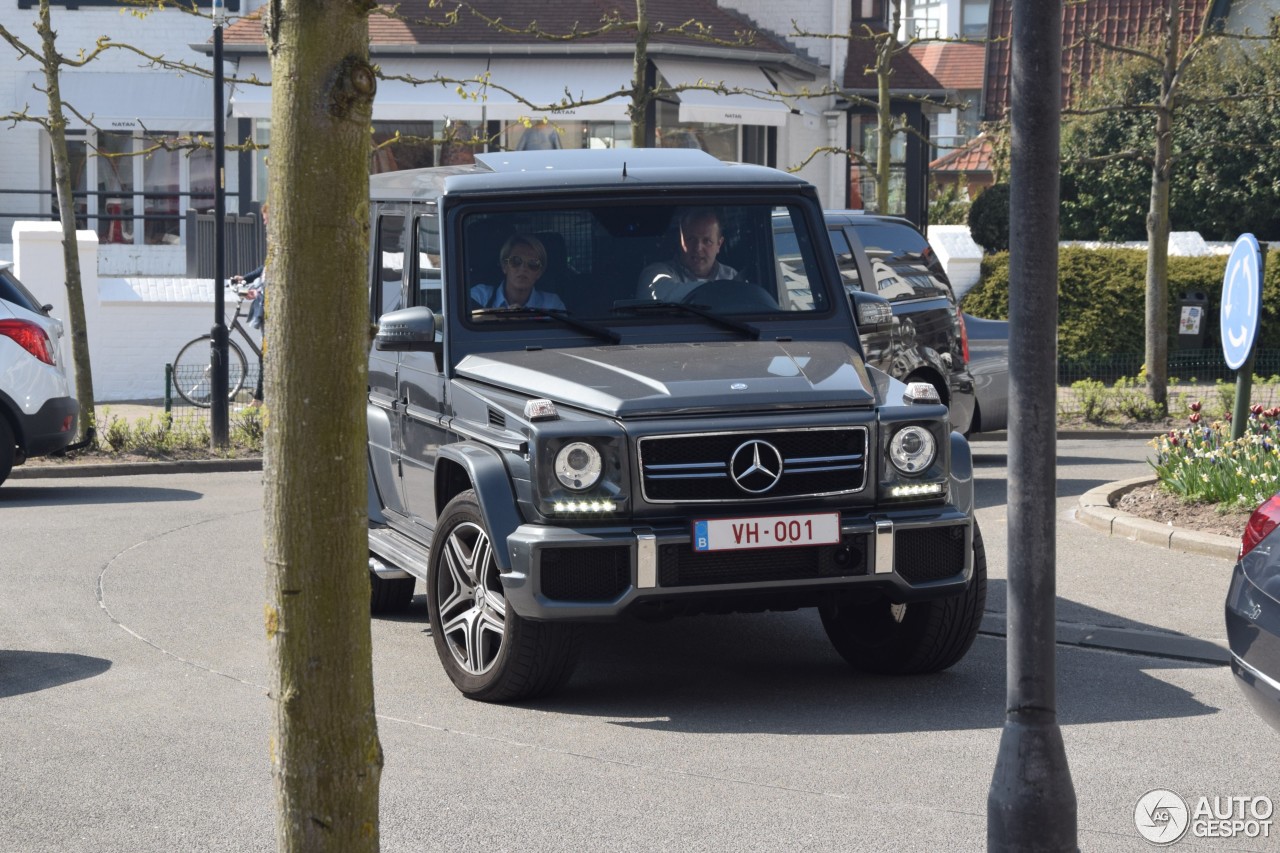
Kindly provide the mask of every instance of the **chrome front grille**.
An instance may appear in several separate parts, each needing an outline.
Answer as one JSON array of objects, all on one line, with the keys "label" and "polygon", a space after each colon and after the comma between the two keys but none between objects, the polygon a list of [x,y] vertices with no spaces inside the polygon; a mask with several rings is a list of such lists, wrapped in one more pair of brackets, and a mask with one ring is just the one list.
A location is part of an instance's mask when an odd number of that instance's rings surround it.
[{"label": "chrome front grille", "polygon": [[852,493],[864,489],[866,480],[867,429],[860,426],[764,431],[744,431],[649,437],[638,440],[644,500],[654,503],[740,502]]}]

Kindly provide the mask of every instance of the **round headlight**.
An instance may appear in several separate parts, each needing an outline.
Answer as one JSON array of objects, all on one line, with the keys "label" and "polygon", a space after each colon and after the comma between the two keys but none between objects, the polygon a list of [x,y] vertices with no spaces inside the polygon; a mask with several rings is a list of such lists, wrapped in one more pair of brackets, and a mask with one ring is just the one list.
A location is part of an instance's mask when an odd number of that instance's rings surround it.
[{"label": "round headlight", "polygon": [[927,469],[934,460],[936,452],[936,443],[932,434],[921,426],[908,426],[898,431],[891,440],[889,450],[890,460],[897,469],[906,474],[917,474]]},{"label": "round headlight", "polygon": [[591,444],[584,442],[574,442],[567,445],[558,452],[555,459],[555,473],[560,482],[567,488],[580,491],[590,488],[599,480],[602,470],[601,456],[598,450]]}]

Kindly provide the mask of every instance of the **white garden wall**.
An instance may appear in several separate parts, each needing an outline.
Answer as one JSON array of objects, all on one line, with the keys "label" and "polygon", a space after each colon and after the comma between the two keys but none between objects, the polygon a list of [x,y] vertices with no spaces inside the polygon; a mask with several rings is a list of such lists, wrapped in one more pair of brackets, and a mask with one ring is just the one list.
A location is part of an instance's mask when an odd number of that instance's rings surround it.
[{"label": "white garden wall", "polygon": [[[173,361],[182,345],[194,337],[209,333],[214,321],[213,281],[208,279],[162,278],[100,278],[97,272],[98,237],[94,231],[79,231],[78,236],[95,399],[98,403],[163,398],[165,390],[165,365]],[[54,305],[53,315],[68,324],[62,355],[70,371],[74,371],[70,349],[68,311],[61,229],[56,222],[17,222],[12,230],[16,276],[43,302]],[[225,301],[228,326],[236,303],[229,292]]]}]

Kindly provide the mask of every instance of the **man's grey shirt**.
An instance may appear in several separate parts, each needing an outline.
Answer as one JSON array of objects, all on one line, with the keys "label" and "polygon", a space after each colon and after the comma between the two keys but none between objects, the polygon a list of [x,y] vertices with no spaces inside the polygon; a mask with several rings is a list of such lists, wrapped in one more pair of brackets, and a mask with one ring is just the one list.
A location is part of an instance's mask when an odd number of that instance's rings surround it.
[{"label": "man's grey shirt", "polygon": [[737,270],[717,261],[711,275],[705,278],[698,278],[678,261],[650,263],[641,273],[637,290],[637,297],[643,299],[652,299],[657,301],[680,302],[700,285],[712,280],[736,280],[741,277]]}]

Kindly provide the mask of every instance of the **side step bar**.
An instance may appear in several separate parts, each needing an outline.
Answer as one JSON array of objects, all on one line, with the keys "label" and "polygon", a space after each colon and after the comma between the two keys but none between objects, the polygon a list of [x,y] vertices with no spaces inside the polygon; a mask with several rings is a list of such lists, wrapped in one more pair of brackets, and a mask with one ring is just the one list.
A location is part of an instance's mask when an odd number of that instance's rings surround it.
[{"label": "side step bar", "polygon": [[388,579],[414,577],[426,579],[428,564],[428,553],[416,542],[388,528],[369,528],[368,535],[370,555],[369,567],[378,577]]}]

